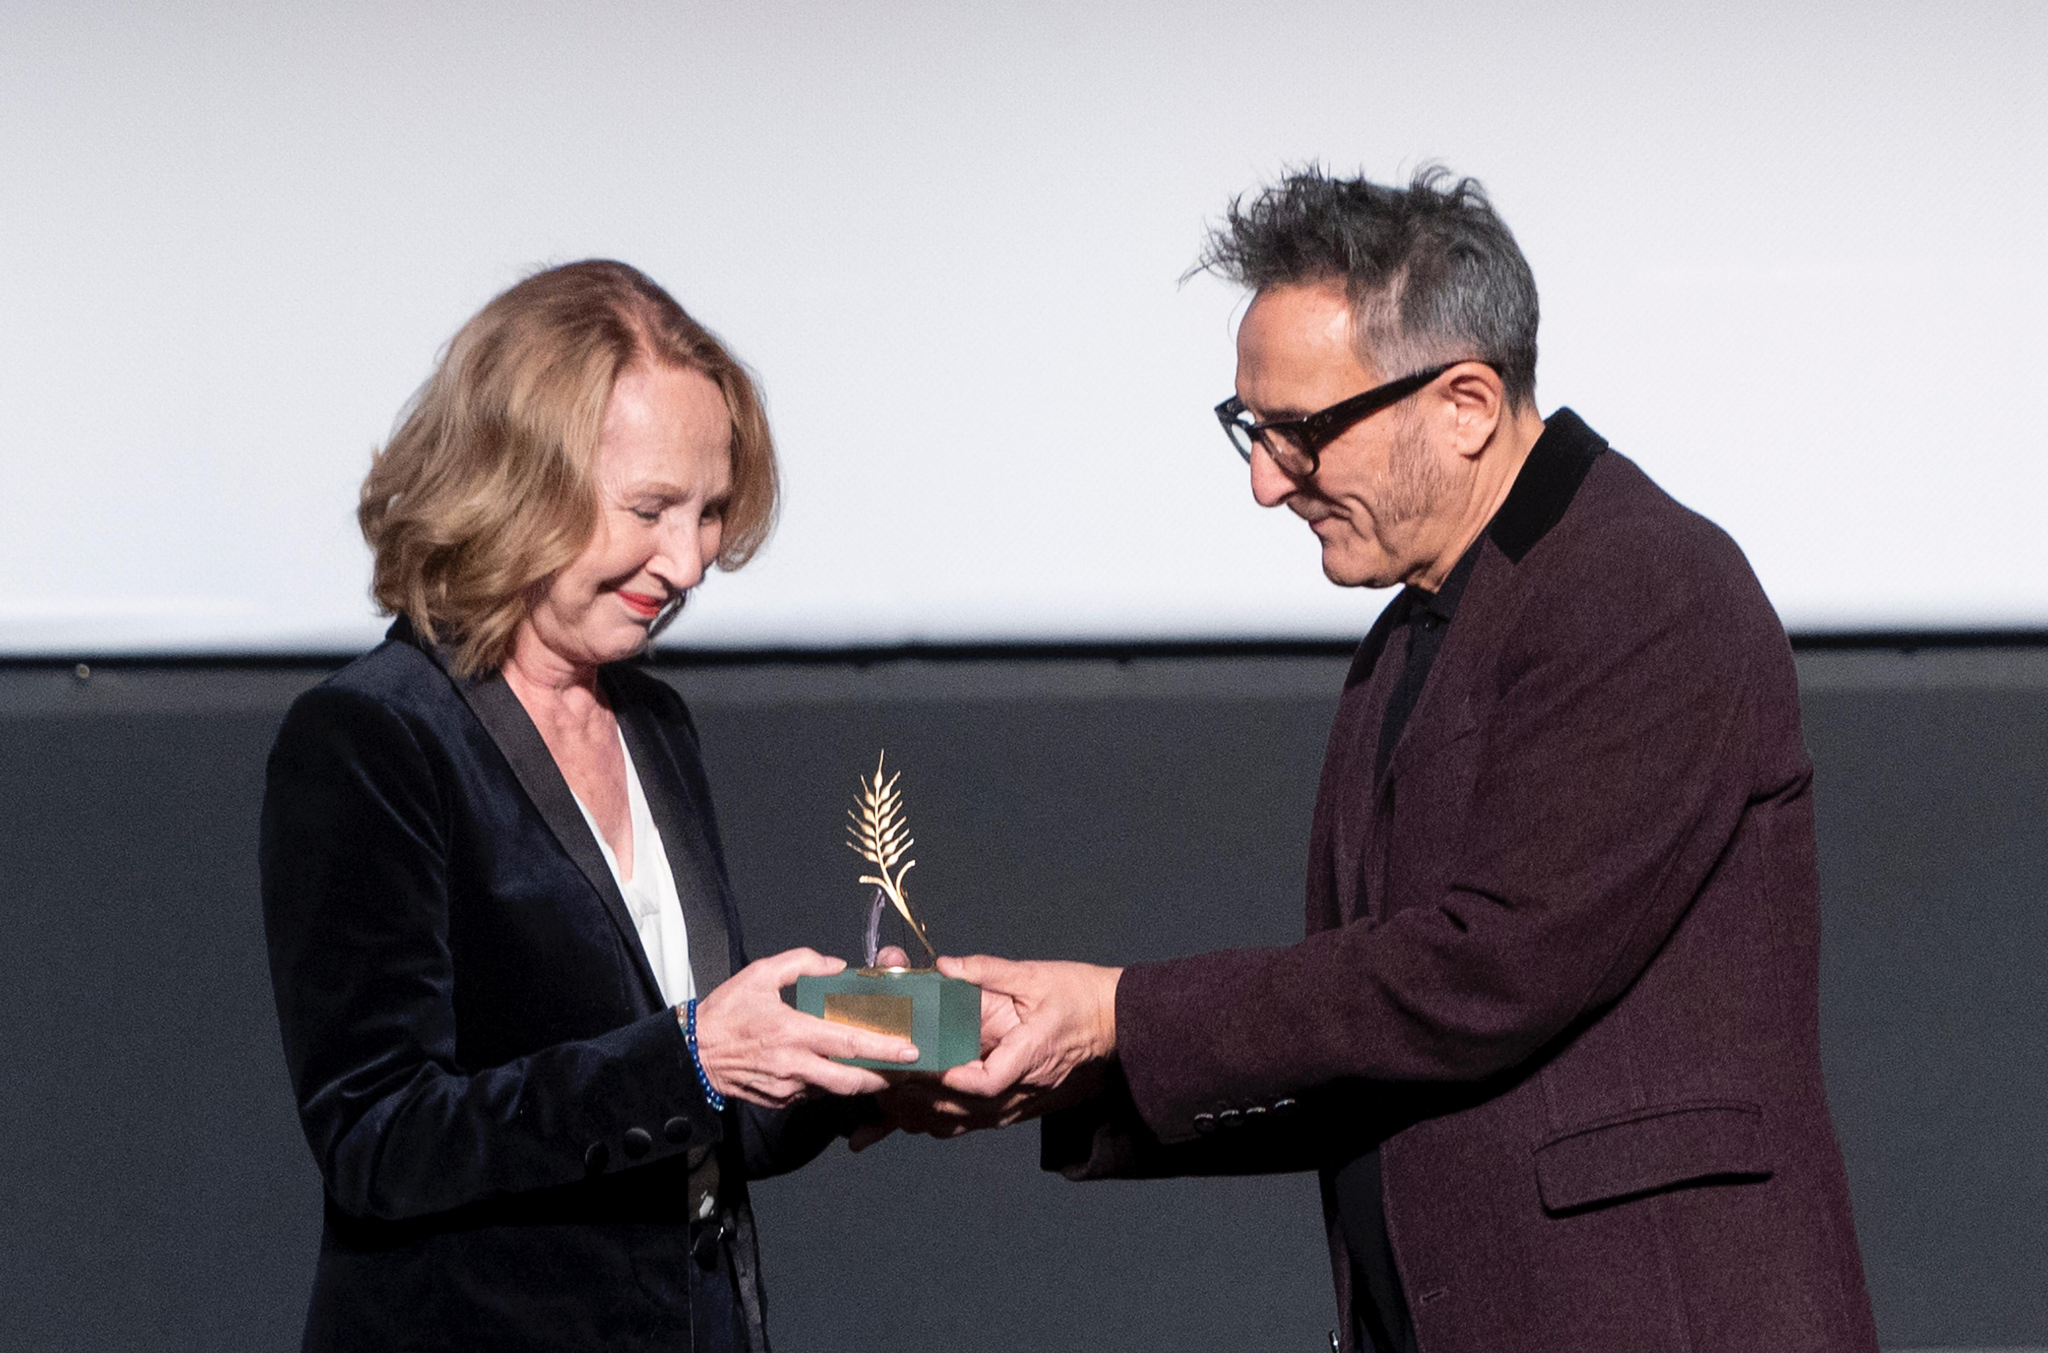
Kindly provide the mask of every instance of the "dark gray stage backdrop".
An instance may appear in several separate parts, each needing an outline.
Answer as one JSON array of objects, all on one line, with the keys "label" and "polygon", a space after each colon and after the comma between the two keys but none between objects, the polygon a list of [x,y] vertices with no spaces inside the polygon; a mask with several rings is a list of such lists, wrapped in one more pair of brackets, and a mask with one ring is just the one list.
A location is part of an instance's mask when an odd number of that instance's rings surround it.
[{"label": "dark gray stage backdrop", "polygon": [[[0,1341],[6,1350],[282,1350],[295,1346],[317,1238],[319,1184],[293,1119],[267,989],[252,856],[263,758],[282,709],[318,670],[221,666],[119,667],[79,677],[68,667],[17,666],[0,671]],[[664,667],[696,708],[755,952],[806,942],[852,953],[860,898],[838,823],[856,779],[884,745],[902,770],[919,838],[918,896],[945,947],[1116,961],[1297,937],[1307,819],[1341,659],[1243,658]],[[1817,761],[1826,918],[1824,1025],[1828,1071],[1882,1334],[1890,1348],[2048,1345],[2048,729],[2048,649],[1805,652],[1807,738]],[[859,1158],[837,1149],[806,1172],[759,1188],[776,1337],[786,1350],[1316,1350],[1334,1319],[1312,1185],[1302,1178],[1073,1186],[1037,1171],[1034,1131],[948,1143],[894,1140]]]}]

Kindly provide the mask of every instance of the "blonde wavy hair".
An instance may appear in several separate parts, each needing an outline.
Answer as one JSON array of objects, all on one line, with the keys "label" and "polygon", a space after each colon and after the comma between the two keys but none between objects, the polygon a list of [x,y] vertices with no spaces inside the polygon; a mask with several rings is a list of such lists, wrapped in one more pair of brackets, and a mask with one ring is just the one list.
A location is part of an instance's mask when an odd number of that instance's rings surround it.
[{"label": "blonde wavy hair", "polygon": [[595,461],[602,418],[617,376],[639,362],[700,371],[720,387],[731,418],[732,476],[718,566],[736,570],[756,552],[772,529],[779,492],[773,443],[755,380],[722,344],[645,274],[621,262],[589,259],[535,273],[493,299],[453,337],[435,371],[406,407],[389,442],[377,452],[361,490],[357,520],[374,556],[372,593],[382,612],[403,614],[426,639],[446,644],[457,674],[470,675],[500,669],[535,598],[590,542],[597,524]]}]

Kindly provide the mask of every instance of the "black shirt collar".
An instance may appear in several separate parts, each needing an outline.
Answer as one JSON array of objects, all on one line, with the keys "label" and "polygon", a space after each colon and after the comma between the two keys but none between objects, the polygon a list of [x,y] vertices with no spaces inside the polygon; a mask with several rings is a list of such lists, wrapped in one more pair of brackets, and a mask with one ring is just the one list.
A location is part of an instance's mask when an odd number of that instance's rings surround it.
[{"label": "black shirt collar", "polygon": [[[1560,521],[1596,458],[1608,445],[1569,409],[1560,409],[1548,420],[1505,499],[1480,539],[1490,537],[1511,561],[1516,563]],[[1475,540],[1435,592],[1411,584],[1404,591],[1404,624],[1430,615],[1447,624],[1452,619],[1480,552],[1480,540]]]},{"label": "black shirt collar", "polygon": [[1533,446],[1508,495],[1488,527],[1488,534],[1510,562],[1517,563],[1560,521],[1597,457],[1608,449],[1607,443],[1568,408],[1560,408],[1546,421],[1545,430]]},{"label": "black shirt collar", "polygon": [[1480,541],[1475,540],[1446,577],[1442,585],[1433,592],[1418,588],[1409,589],[1414,595],[1411,601],[1412,615],[1433,615],[1446,623],[1451,620],[1480,553]]},{"label": "black shirt collar", "polygon": [[1475,540],[1451,571],[1439,588],[1433,591],[1413,584],[1405,586],[1396,603],[1401,609],[1397,614],[1400,624],[1411,624],[1433,618],[1446,626],[1453,617],[1460,598],[1479,555],[1481,541]]}]

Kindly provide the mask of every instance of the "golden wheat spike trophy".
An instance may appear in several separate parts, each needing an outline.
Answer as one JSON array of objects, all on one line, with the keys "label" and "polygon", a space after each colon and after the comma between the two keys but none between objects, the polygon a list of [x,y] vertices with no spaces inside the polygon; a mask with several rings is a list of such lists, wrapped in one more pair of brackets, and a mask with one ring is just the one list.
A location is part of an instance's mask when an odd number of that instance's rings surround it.
[{"label": "golden wheat spike trophy", "polygon": [[942,976],[932,967],[879,967],[880,927],[886,911],[892,907],[934,964],[938,955],[910,904],[903,880],[917,861],[907,855],[915,843],[909,832],[897,775],[887,776],[880,756],[872,782],[863,778],[855,807],[849,810],[848,844],[874,871],[860,876],[859,883],[874,886],[865,933],[866,966],[829,977],[801,977],[796,984],[795,1002],[798,1010],[832,1021],[908,1038],[919,1048],[920,1060],[907,1064],[848,1059],[851,1064],[896,1070],[936,1072],[973,1060],[980,1055],[980,989],[968,982]]}]

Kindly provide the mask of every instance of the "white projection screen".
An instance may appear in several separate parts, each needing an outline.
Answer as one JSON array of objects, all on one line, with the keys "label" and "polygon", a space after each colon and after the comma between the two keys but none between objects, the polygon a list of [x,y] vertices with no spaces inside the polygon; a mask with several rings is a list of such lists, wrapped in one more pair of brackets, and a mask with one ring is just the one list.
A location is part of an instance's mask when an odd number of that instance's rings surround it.
[{"label": "white projection screen", "polygon": [[2048,626],[2043,308],[2048,5],[1855,3],[1075,4],[78,4],[0,3],[0,653],[35,655],[334,652],[366,647],[379,633],[352,507],[369,456],[454,329],[493,293],[545,263],[614,255],[648,270],[761,374],[785,464],[782,526],[756,564],[708,582],[666,642],[712,648],[1356,637],[1386,598],[1325,583],[1312,536],[1288,514],[1260,511],[1209,410],[1231,390],[1237,293],[1211,278],[1180,279],[1228,198],[1304,161],[1389,179],[1433,159],[1483,180],[1530,256],[1544,300],[1539,404],[1572,407],[1678,496],[1735,535],[1794,631]]}]

